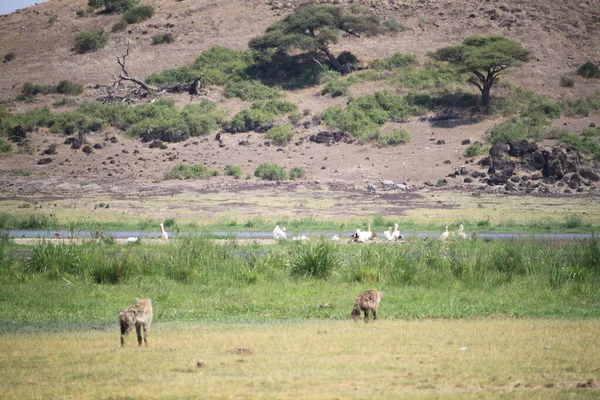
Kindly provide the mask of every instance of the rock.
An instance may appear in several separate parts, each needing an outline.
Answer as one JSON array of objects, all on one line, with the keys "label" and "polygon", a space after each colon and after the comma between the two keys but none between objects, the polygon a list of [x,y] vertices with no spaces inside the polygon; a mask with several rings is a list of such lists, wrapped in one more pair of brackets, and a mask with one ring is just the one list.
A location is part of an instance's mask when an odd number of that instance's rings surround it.
[{"label": "rock", "polygon": [[505,155],[508,151],[506,144],[502,143],[498,143],[491,147],[491,148],[489,152],[490,156],[492,156],[492,158],[501,157]]},{"label": "rock", "polygon": [[451,161],[449,160],[445,160],[443,163],[443,164],[448,165],[452,164],[451,163]]},{"label": "rock", "polygon": [[99,149],[98,150],[103,148],[103,145],[101,143],[97,143],[93,145],[94,150],[95,149]]},{"label": "rock", "polygon": [[83,144],[82,140],[81,139],[77,137],[73,137],[73,139],[71,143],[71,149],[77,150],[81,148]]},{"label": "rock", "polygon": [[462,139],[461,145],[467,145],[471,144],[471,143],[470,139],[464,139],[463,141]]},{"label": "rock", "polygon": [[483,178],[487,176],[487,174],[483,172],[477,171],[476,171],[471,174],[471,176],[474,178]]},{"label": "rock", "polygon": [[468,171],[466,167],[461,167],[460,170],[460,175],[468,175]]},{"label": "rock", "polygon": [[346,139],[347,135],[343,132],[337,131],[329,132],[331,131],[319,131],[316,135],[312,135],[309,140],[315,143],[323,144],[332,144]]},{"label": "rock", "polygon": [[512,176],[510,179],[510,181],[516,183],[520,182],[521,179],[517,176]]},{"label": "rock", "polygon": [[508,182],[505,185],[504,189],[507,191],[515,191],[516,189],[516,188],[512,183]]},{"label": "rock", "polygon": [[434,144],[439,145],[444,145],[446,144],[444,140],[441,139],[435,142],[437,143]]},{"label": "rock", "polygon": [[508,143],[509,147],[509,151],[508,152],[510,156],[515,157],[522,157],[526,154],[534,153],[538,148],[537,143],[531,143],[526,140],[522,140],[520,141],[513,141]]},{"label": "rock", "polygon": [[55,143],[51,145],[46,149],[42,152],[42,155],[53,155],[57,154],[57,152],[56,150],[58,145]]},{"label": "rock", "polygon": [[589,168],[580,168],[579,171],[580,176],[591,181],[596,182],[600,180],[600,176],[592,170]]},{"label": "rock", "polygon": [[38,160],[37,165],[43,165],[51,163],[53,161],[52,158],[43,158]]},{"label": "rock", "polygon": [[522,159],[521,164],[523,168],[531,171],[540,170],[545,166],[546,160],[542,152],[538,151],[534,151],[533,153],[526,153]]},{"label": "rock", "polygon": [[17,125],[12,128],[9,138],[12,142],[20,144],[21,143],[25,142],[27,139],[27,132],[25,128],[24,129],[21,125]]},{"label": "rock", "polygon": [[88,145],[87,145],[83,147],[82,151],[87,154],[88,154],[88,155],[92,153],[93,151],[92,147]]},{"label": "rock", "polygon": [[472,183],[473,181],[473,179],[467,177],[468,178],[466,178],[462,181],[465,183]]}]

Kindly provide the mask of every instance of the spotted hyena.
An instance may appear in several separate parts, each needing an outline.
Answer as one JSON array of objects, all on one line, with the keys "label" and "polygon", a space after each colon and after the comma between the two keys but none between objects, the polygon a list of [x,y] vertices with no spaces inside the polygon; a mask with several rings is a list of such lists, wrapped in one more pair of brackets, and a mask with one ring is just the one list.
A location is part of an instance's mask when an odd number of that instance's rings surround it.
[{"label": "spotted hyena", "polygon": [[373,289],[366,291],[362,293],[356,298],[355,302],[354,307],[351,313],[352,317],[356,321],[360,318],[361,312],[364,312],[364,320],[367,324],[369,320],[369,313],[372,312],[374,321],[377,317],[377,313],[378,305],[383,297],[383,293]]},{"label": "spotted hyena", "polygon": [[133,328],[135,326],[139,347],[142,343],[142,337],[141,332],[142,326],[144,331],[144,340],[146,347],[148,344],[148,339],[150,327],[152,321],[153,315],[152,300],[149,298],[144,298],[129,307],[119,314],[120,325],[121,329],[121,346],[124,346],[125,339]]}]

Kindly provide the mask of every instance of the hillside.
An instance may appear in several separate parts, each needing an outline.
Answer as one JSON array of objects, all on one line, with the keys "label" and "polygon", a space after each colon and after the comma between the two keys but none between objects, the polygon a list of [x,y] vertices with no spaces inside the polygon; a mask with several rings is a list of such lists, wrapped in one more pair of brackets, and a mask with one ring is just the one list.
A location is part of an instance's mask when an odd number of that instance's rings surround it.
[{"label": "hillside", "polygon": [[[510,117],[504,114],[484,115],[470,108],[439,107],[401,121],[385,123],[381,131],[387,135],[400,128],[410,132],[410,143],[382,148],[374,144],[342,141],[329,145],[310,142],[310,137],[327,128],[312,121],[333,105],[345,106],[348,100],[384,90],[400,95],[420,89],[402,87],[394,80],[363,80],[351,85],[347,94],[337,97],[322,94],[323,85],[281,91],[280,99],[294,103],[303,115],[294,128],[292,143],[282,147],[267,143],[260,132],[231,134],[223,131],[218,142],[212,134],[154,148],[112,127],[89,133],[84,140],[93,150],[89,155],[64,143],[65,137],[43,128],[28,134],[29,153],[13,143],[12,155],[0,157],[0,186],[5,200],[53,199],[75,195],[98,196],[133,196],[141,190],[169,194],[192,190],[226,190],[266,184],[251,175],[261,163],[276,163],[287,170],[298,166],[305,169],[304,185],[327,185],[338,190],[347,190],[350,196],[366,194],[366,184],[386,180],[410,184],[417,192],[445,178],[450,189],[469,192],[477,190],[504,193],[505,185],[487,185],[479,180],[449,175],[463,168],[466,176],[489,169],[476,163],[483,157],[464,157],[464,152],[472,142],[485,142],[486,132]],[[0,101],[10,113],[17,114],[47,106],[55,113],[69,112],[102,96],[121,71],[115,59],[124,55],[128,46],[127,69],[130,75],[144,80],[151,74],[191,64],[203,52],[217,45],[244,51],[250,39],[265,32],[265,28],[291,12],[302,1],[232,0],[225,2],[202,0],[142,0],[140,4],[154,7],[153,17],[114,33],[110,28],[121,19],[121,15],[86,11],[88,0],[52,0],[0,17],[0,57],[12,52],[15,58],[1,64]],[[499,85],[492,96],[522,101],[514,86],[557,103],[600,96],[600,79],[585,79],[574,73],[585,61],[600,62],[600,1],[594,0],[573,4],[535,0],[485,1],[432,0],[424,1],[362,1],[367,11],[386,19],[393,18],[404,27],[401,31],[373,37],[344,36],[331,49],[337,54],[346,50],[355,55],[363,66],[398,53],[414,56],[420,66],[427,66],[429,52],[458,43],[470,35],[502,35],[516,41],[532,53],[532,60],[505,72]],[[24,84],[55,85],[65,79],[83,86],[83,93],[73,96],[56,94],[38,95],[28,100],[17,100]],[[205,93],[191,103],[200,103],[203,98],[214,101],[227,120],[251,105],[251,101],[224,97],[223,86],[210,85]],[[586,128],[600,126],[600,114],[597,110],[586,115],[561,115],[548,125],[579,136]],[[179,163],[203,165],[221,172],[220,176],[200,181],[166,180],[167,173]],[[80,54],[73,51],[76,34],[101,28],[110,33],[107,45],[98,51]],[[537,186],[526,193],[565,195],[566,186],[556,186],[555,178],[546,193]],[[162,98],[172,98],[179,111],[191,102],[189,94],[163,94]],[[586,184],[574,186],[586,195],[596,193],[600,184],[592,178],[583,178]],[[459,82],[444,89],[478,96],[474,86]],[[229,163],[242,167],[242,180],[221,174]],[[153,46],[153,36],[171,32],[175,42]],[[539,142],[540,149],[551,149],[558,143],[551,138]],[[559,84],[565,75],[573,79],[573,86]],[[351,1],[335,0],[329,2],[349,7]],[[596,164],[590,161],[585,168],[597,171]],[[456,115],[447,121],[439,116]],[[149,102],[151,98],[139,100],[140,104]],[[52,159],[40,165],[41,158]],[[575,197],[577,190],[566,190]],[[41,154],[52,147],[50,155]],[[598,144],[598,134],[591,138]]]}]

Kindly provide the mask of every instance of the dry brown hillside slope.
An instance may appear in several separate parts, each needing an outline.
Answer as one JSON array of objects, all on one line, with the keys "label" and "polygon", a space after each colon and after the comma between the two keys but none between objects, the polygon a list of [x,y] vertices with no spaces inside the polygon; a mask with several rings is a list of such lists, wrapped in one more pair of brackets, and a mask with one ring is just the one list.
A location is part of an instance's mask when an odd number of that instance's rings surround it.
[{"label": "dry brown hillside slope", "polygon": [[[296,127],[294,141],[287,147],[265,146],[262,135],[254,132],[235,135],[223,134],[223,146],[211,138],[169,144],[166,150],[157,149],[112,131],[90,134],[87,139],[91,144],[103,143],[104,147],[89,155],[62,144],[65,138],[42,131],[32,135],[33,155],[15,150],[11,157],[0,158],[0,186],[4,199],[57,198],[73,195],[122,196],[136,195],[142,189],[168,194],[189,190],[223,190],[227,188],[263,185],[254,178],[236,180],[222,175],[200,183],[165,181],[165,174],[178,163],[202,164],[222,171],[226,164],[238,164],[249,176],[260,163],[274,162],[288,169],[297,166],[305,167],[308,187],[329,183],[337,189],[363,195],[367,183],[385,179],[410,183],[416,188],[424,188],[424,182],[435,182],[465,165],[469,171],[485,170],[464,157],[464,140],[482,141],[486,131],[503,120],[489,117],[477,123],[445,126],[414,117],[407,122],[385,124],[385,133],[402,126],[410,131],[413,141],[403,146],[382,148],[367,144],[315,144],[307,139],[323,127]],[[242,0],[141,0],[140,4],[154,7],[154,15],[150,20],[130,26],[128,30],[110,34],[107,46],[96,52],[77,54],[73,51],[74,37],[79,33],[99,28],[109,31],[121,16],[83,13],[88,0],[50,0],[44,3],[0,17],[0,56],[13,52],[14,60],[0,64],[0,100],[10,112],[21,112],[44,106],[50,106],[63,96],[38,96],[32,103],[15,100],[24,83],[55,84],[66,79],[85,86],[85,92],[74,100],[76,105],[54,109],[58,113],[95,98],[98,93],[92,86],[110,84],[120,71],[116,61],[130,43],[128,70],[132,76],[143,78],[153,73],[190,64],[203,51],[215,45],[246,50],[248,41],[304,1]],[[534,0],[479,1],[455,0],[370,0],[362,2],[369,11],[385,18],[394,18],[406,28],[398,33],[375,37],[344,37],[332,48],[337,52],[348,49],[364,64],[399,53],[411,54],[424,61],[430,51],[459,42],[470,35],[504,35],[519,42],[534,55],[531,61],[507,72],[502,79],[520,87],[545,95],[554,102],[593,95],[600,90],[600,80],[586,80],[576,76],[573,88],[559,85],[562,75],[571,74],[586,60],[600,62],[600,1],[565,2]],[[348,98],[322,96],[320,86],[306,89],[284,92],[284,98],[315,115],[335,104],[345,104]],[[238,99],[224,99],[221,88],[213,87],[207,96],[231,115],[250,104]],[[562,118],[552,123],[576,133],[592,124],[600,127],[600,115],[579,118]],[[353,97],[385,89],[395,91],[388,83],[365,82],[349,87]],[[482,185],[459,178],[448,178],[450,187],[472,192]],[[154,34],[172,32],[176,42],[155,47],[151,44]],[[42,151],[55,142],[58,146],[50,164],[38,165]],[[177,105],[182,107],[190,101],[188,95],[173,95]],[[347,5],[359,1],[314,1]],[[474,93],[472,86],[465,84],[463,90]],[[117,136],[115,144],[104,139]]]}]

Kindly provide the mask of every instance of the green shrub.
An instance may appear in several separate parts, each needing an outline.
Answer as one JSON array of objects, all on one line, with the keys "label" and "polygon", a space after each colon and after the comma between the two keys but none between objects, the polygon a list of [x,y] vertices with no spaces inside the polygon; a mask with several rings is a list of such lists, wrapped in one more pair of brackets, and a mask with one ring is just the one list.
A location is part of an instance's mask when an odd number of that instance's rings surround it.
[{"label": "green shrub", "polygon": [[83,89],[81,85],[77,84],[77,83],[66,80],[63,80],[59,82],[59,83],[56,87],[56,92],[58,93],[65,94],[69,94],[76,95],[82,93]]},{"label": "green shrub", "polygon": [[348,94],[348,90],[350,83],[346,80],[341,79],[333,79],[328,81],[323,88],[321,94],[324,95],[329,94],[333,97],[345,96]]},{"label": "green shrub", "polygon": [[153,7],[149,6],[138,6],[140,7],[135,7],[127,10],[123,15],[123,20],[130,24],[138,23],[150,19],[153,15],[154,11]]},{"label": "green shrub", "polygon": [[174,41],[174,37],[172,33],[166,33],[162,34],[159,34],[152,37],[152,45],[156,45],[175,42]]},{"label": "green shrub", "polygon": [[264,135],[267,139],[271,141],[275,144],[279,146],[284,146],[288,144],[291,140],[294,134],[293,130],[291,125],[277,125],[268,130]]},{"label": "green shrub", "polygon": [[547,131],[545,125],[546,121],[542,120],[523,118],[513,118],[493,127],[486,135],[486,138],[492,145],[500,142],[507,143],[511,141],[518,141],[528,139],[538,141],[545,137]]},{"label": "green shrub", "polygon": [[7,63],[15,59],[16,57],[16,53],[14,52],[8,52],[10,53],[6,53],[3,58],[3,63]]},{"label": "green shrub", "polygon": [[398,69],[395,73],[394,80],[399,86],[421,91],[430,90],[450,90],[455,87],[463,84],[464,80],[463,76],[454,68],[450,65],[446,65],[435,62],[429,62],[419,68],[404,68]]},{"label": "green shrub", "polygon": [[570,100],[563,104],[563,108],[566,116],[584,116],[586,117],[593,114],[598,114],[600,111],[600,92],[596,92],[595,94],[581,99],[574,100]]},{"label": "green shrub", "polygon": [[541,117],[555,119],[560,117],[562,112],[562,108],[560,104],[551,102],[541,98],[537,98],[529,104],[525,110],[521,113],[521,117],[533,118],[537,118]]},{"label": "green shrub", "polygon": [[83,53],[96,51],[104,47],[108,41],[108,37],[102,28],[94,31],[84,32],[76,36],[75,41],[75,51],[81,54]]},{"label": "green shrub", "polygon": [[600,71],[599,67],[595,64],[589,61],[588,61],[583,64],[577,69],[577,75],[581,76],[585,78],[600,78]]},{"label": "green shrub", "polygon": [[243,100],[250,101],[272,99],[280,97],[280,93],[278,89],[267,86],[255,80],[248,81],[244,80],[245,81],[238,81],[227,83],[224,93],[225,97],[231,98],[236,97],[240,98]]},{"label": "green shrub", "polygon": [[476,157],[483,154],[487,153],[488,149],[488,148],[483,146],[483,144],[479,142],[475,142],[465,149],[464,154],[462,154],[466,157]]},{"label": "green shrub", "polygon": [[191,136],[205,136],[219,129],[225,113],[216,111],[217,104],[205,99],[199,104],[190,104],[185,106],[181,113],[182,116],[187,126],[187,133]]},{"label": "green shrub", "polygon": [[205,179],[214,176],[218,176],[218,171],[209,169],[202,165],[193,165],[179,164],[172,168],[168,175],[168,179],[177,179],[181,180],[188,179]]},{"label": "green shrub", "polygon": [[177,69],[168,70],[152,74],[146,78],[146,82],[150,84],[161,84],[181,82],[189,82],[198,77],[201,73],[205,74],[202,81],[207,84],[224,85],[229,79],[246,80],[250,79],[246,74],[246,70],[250,67],[255,65],[254,53],[250,51],[243,51],[233,50],[223,46],[214,46],[205,51],[190,65]]},{"label": "green shrub", "polygon": [[600,127],[589,127],[583,129],[582,134],[585,137],[596,137],[600,136]]},{"label": "green shrub", "polygon": [[140,0],[88,0],[88,6],[94,9],[97,9],[103,6],[105,7],[105,11],[109,13],[122,13],[133,8]]},{"label": "green shrub", "polygon": [[573,77],[567,75],[563,75],[560,79],[560,86],[565,87],[574,87],[575,83],[575,81]]},{"label": "green shrub", "polygon": [[277,180],[286,180],[286,174],[285,169],[275,164],[264,163],[257,167],[254,173],[254,176],[264,180],[276,181]]},{"label": "green shrub", "polygon": [[323,240],[315,242],[303,243],[299,248],[291,261],[291,271],[292,275],[307,277],[312,277],[322,279],[328,279],[334,270],[340,267],[341,261],[339,250],[336,244],[330,241]]},{"label": "green shrub", "polygon": [[305,176],[306,172],[304,168],[302,167],[295,167],[291,169],[289,175],[290,180],[302,179]]},{"label": "green shrub", "polygon": [[242,168],[236,165],[227,164],[225,167],[225,175],[228,176],[232,176],[237,179],[241,178],[242,173]]},{"label": "green shrub", "polygon": [[380,147],[384,147],[395,146],[403,144],[409,143],[411,139],[411,134],[405,129],[394,129],[391,134],[383,134],[379,135],[378,139],[378,143]]},{"label": "green shrub", "polygon": [[111,29],[111,32],[115,33],[116,32],[123,31],[130,25],[123,19],[113,25]]},{"label": "green shrub", "polygon": [[581,137],[577,135],[573,134],[567,134],[559,140],[561,142],[573,146],[577,148],[582,152],[592,157],[595,161],[600,162],[600,146],[597,141],[592,138],[588,137]]},{"label": "green shrub", "polygon": [[404,30],[405,29],[403,25],[395,20],[394,18],[389,18],[382,23],[382,25],[387,31],[392,32],[400,32]]},{"label": "green shrub", "polygon": [[379,134],[379,127],[388,121],[399,121],[418,111],[421,107],[410,104],[405,97],[391,94],[385,91],[366,96],[363,96],[349,102],[347,108],[343,109],[339,106],[330,107],[324,111],[322,118],[323,123],[330,128],[336,128],[348,133],[359,140],[364,141],[372,140],[378,138]]},{"label": "green shrub", "polygon": [[12,147],[11,143],[7,141],[2,138],[0,138],[0,154],[6,154],[11,152],[12,151]]},{"label": "green shrub", "polygon": [[398,68],[403,68],[414,64],[416,60],[414,56],[410,55],[406,55],[399,53],[397,53],[392,56],[388,58],[382,59],[378,59],[374,60],[371,64],[371,68],[378,70],[392,70]]},{"label": "green shrub", "polygon": [[277,100],[273,100],[266,102],[256,102],[252,104],[250,109],[244,110],[235,115],[230,123],[230,130],[234,133],[251,131],[264,124],[274,121],[277,116],[283,115],[297,110],[297,106],[289,102]]}]

